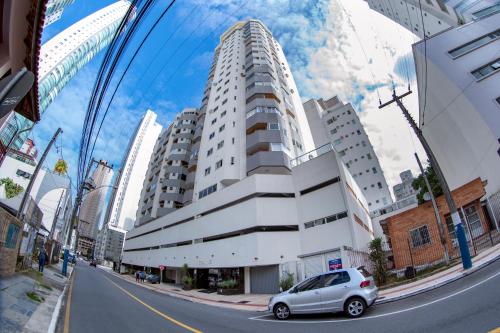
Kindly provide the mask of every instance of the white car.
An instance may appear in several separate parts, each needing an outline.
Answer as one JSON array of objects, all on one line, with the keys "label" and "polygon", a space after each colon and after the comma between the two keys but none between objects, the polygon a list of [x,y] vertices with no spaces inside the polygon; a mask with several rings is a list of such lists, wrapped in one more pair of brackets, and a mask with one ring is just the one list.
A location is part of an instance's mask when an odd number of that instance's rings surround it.
[{"label": "white car", "polygon": [[363,268],[351,268],[336,270],[311,277],[297,284],[288,290],[272,297],[269,302],[268,307],[274,314],[277,319],[282,320],[288,319],[291,314],[319,313],[344,311],[349,317],[353,318],[360,317],[368,307],[372,305],[378,296],[378,289],[375,284],[372,275]]}]

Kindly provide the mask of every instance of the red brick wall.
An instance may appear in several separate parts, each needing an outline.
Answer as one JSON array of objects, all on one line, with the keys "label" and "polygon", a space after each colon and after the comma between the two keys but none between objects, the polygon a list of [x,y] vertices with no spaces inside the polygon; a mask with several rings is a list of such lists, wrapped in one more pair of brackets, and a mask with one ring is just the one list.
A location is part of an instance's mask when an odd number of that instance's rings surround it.
[{"label": "red brick wall", "polygon": [[[442,259],[444,254],[443,246],[440,241],[438,225],[434,213],[431,202],[427,202],[417,207],[386,219],[388,234],[391,244],[396,268],[403,268],[411,265],[413,257],[413,265],[420,265],[433,262]],[[453,191],[452,194],[458,209],[463,206],[474,204],[478,212],[485,231],[489,230],[486,220],[480,205],[480,198],[485,194],[484,187],[480,179],[478,178]],[[430,238],[430,243],[417,247],[413,247],[411,242],[410,231],[426,224]],[[444,227],[446,241],[450,254],[453,250],[452,242],[449,238],[444,216],[449,214],[449,209],[443,195],[436,199],[438,207]]]}]

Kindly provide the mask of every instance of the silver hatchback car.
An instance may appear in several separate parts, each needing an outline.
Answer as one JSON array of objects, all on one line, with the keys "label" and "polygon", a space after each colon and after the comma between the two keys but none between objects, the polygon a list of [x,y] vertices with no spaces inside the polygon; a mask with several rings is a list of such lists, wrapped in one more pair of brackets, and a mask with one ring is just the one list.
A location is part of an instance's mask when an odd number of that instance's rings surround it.
[{"label": "silver hatchback car", "polygon": [[288,290],[272,297],[269,302],[268,307],[274,314],[277,319],[284,320],[288,318],[292,314],[319,313],[344,311],[348,316],[353,318],[360,317],[368,307],[372,305],[378,296],[378,289],[375,284],[372,275],[362,267],[358,268],[351,268],[336,270],[311,277],[297,284]]}]

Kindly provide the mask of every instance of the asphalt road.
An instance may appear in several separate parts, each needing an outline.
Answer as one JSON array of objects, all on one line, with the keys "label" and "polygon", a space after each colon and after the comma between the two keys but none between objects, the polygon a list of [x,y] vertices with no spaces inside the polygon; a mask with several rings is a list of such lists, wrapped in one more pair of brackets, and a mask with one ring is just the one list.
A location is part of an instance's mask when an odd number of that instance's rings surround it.
[{"label": "asphalt road", "polygon": [[171,297],[144,288],[116,277],[100,269],[88,266],[86,262],[79,261],[75,273],[71,294],[68,299],[70,312],[63,331],[72,333],[105,332],[135,333],[142,332],[337,332],[417,332],[421,333],[442,332],[488,332],[500,327],[500,259],[488,266],[464,278],[435,290],[399,301],[378,305],[369,309],[363,318],[351,320],[340,314],[310,315],[297,316],[285,322],[274,320],[272,316],[264,313],[232,310],[199,304]]}]

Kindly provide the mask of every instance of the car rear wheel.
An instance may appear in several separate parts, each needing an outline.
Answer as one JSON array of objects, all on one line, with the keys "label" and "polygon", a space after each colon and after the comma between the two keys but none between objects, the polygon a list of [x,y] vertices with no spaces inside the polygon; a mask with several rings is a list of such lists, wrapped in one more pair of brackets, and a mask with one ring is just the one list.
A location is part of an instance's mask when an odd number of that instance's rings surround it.
[{"label": "car rear wheel", "polygon": [[366,309],[366,305],[365,301],[361,298],[357,297],[355,297],[348,299],[348,300],[345,304],[344,308],[344,312],[350,317],[352,318],[356,318],[362,316],[362,315]]},{"label": "car rear wheel", "polygon": [[290,315],[290,311],[287,305],[283,303],[279,303],[275,305],[273,311],[275,317],[280,320],[284,320],[288,319]]}]

